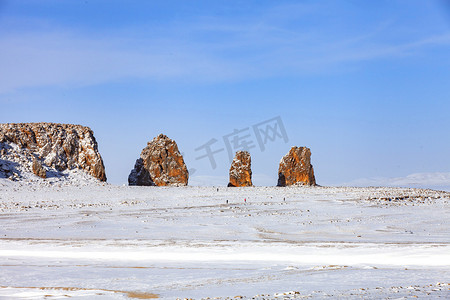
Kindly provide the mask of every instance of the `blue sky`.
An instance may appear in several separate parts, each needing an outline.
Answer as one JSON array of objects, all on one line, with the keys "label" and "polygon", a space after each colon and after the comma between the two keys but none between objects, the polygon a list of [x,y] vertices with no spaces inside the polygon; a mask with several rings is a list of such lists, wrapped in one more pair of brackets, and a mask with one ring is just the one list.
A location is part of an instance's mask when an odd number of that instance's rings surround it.
[{"label": "blue sky", "polygon": [[[276,185],[278,163],[293,145],[310,147],[318,183],[335,185],[373,177],[405,177],[414,173],[450,172],[450,5],[445,1],[355,1],[43,1],[0,1],[0,122],[54,122],[82,124],[93,128],[104,160],[109,183],[125,183],[137,157],[148,141],[162,132],[175,139],[184,155],[194,184],[226,184],[230,164],[226,150],[215,154],[217,167],[213,168],[207,158],[197,159],[204,153],[194,150],[215,138],[214,149],[226,149],[223,137],[240,129],[254,145],[250,148],[255,185]],[[259,147],[252,126],[277,117],[283,123],[288,141],[276,136],[265,145],[264,151]]]}]

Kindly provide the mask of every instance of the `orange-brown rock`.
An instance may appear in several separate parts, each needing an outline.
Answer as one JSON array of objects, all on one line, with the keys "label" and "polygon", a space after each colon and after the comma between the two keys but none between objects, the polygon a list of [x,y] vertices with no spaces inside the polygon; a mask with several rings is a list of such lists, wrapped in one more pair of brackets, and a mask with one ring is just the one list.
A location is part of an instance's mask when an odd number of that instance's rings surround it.
[{"label": "orange-brown rock", "polygon": [[278,176],[278,186],[303,185],[316,185],[313,167],[311,164],[311,152],[309,148],[305,147],[295,147],[295,146],[290,149],[289,153],[284,156],[281,160],[279,165]]},{"label": "orange-brown rock", "polygon": [[[42,177],[46,168],[52,169],[56,172],[61,171],[75,169],[75,168],[84,170],[89,174],[102,181],[106,181],[106,177],[104,165],[101,157],[98,151],[98,146],[92,131],[90,128],[80,125],[49,123],[9,123],[5,124],[0,124],[0,138],[1,148],[8,149],[6,160],[12,160],[20,155],[14,155],[14,151],[19,151],[21,157],[30,162],[31,171],[36,170],[37,175]],[[42,170],[38,167],[38,163],[41,166]]]},{"label": "orange-brown rock", "polygon": [[229,173],[229,180],[228,187],[235,187],[252,186],[251,156],[249,152],[245,151],[237,151],[231,165]]},{"label": "orange-brown rock", "polygon": [[148,186],[187,186],[189,174],[183,158],[178,149],[176,142],[167,137],[166,135],[160,134],[151,141],[147,145],[142,151],[140,157],[136,162],[134,168],[131,172],[128,178],[129,185]]},{"label": "orange-brown rock", "polygon": [[42,166],[40,162],[36,159],[33,159],[32,168],[33,173],[38,176],[45,179],[47,177],[46,175],[46,171]]}]

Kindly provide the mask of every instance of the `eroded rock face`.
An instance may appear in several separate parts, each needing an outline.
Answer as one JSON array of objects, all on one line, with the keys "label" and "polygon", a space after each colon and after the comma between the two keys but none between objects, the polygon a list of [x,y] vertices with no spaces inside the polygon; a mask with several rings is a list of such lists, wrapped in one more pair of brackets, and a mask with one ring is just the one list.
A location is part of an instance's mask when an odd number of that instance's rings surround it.
[{"label": "eroded rock face", "polygon": [[33,173],[38,176],[45,179],[47,177],[46,175],[46,171],[42,166],[40,162],[36,159],[33,159],[32,168]]},{"label": "eroded rock face", "polygon": [[252,184],[251,157],[249,152],[245,151],[237,151],[231,165],[229,173],[229,180],[228,187],[234,187],[253,186]]},{"label": "eroded rock face", "polygon": [[10,123],[6,124],[0,124],[0,149],[1,159],[4,160],[4,164],[18,164],[28,170],[32,171],[38,176],[45,178],[44,174],[47,170],[61,171],[75,169],[75,168],[84,170],[89,174],[101,181],[106,181],[106,177],[104,165],[98,149],[97,143],[91,129],[87,127],[79,125],[50,123]]},{"label": "eroded rock face", "polygon": [[297,147],[295,146],[290,149],[289,153],[284,156],[281,160],[279,165],[278,176],[278,186],[303,185],[316,185],[313,167],[311,164],[311,152],[309,148],[305,147]]},{"label": "eroded rock face", "polygon": [[189,174],[183,158],[178,149],[176,142],[167,137],[166,135],[160,134],[151,141],[147,145],[142,151],[139,159],[137,159],[135,165],[128,178],[129,185],[148,186],[187,186]]}]

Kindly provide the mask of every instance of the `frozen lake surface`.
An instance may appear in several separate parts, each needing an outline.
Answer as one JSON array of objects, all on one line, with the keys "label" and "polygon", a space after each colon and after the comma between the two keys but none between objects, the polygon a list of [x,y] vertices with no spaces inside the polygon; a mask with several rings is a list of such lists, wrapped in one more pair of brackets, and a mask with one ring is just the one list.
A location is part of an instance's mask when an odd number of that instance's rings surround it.
[{"label": "frozen lake surface", "polygon": [[260,187],[245,188],[207,187],[132,187],[92,184],[80,185],[13,183],[2,179],[0,186],[0,299],[87,298],[107,299],[192,298],[256,298],[260,299],[331,298],[450,298],[450,222],[449,193],[427,190],[394,188]]}]

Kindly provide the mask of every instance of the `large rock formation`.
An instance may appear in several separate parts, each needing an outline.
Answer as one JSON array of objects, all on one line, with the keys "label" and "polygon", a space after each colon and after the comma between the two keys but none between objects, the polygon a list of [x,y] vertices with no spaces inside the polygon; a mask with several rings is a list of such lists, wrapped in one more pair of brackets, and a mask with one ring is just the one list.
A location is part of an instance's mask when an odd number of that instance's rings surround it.
[{"label": "large rock formation", "polygon": [[106,181],[105,168],[101,157],[98,151],[97,143],[91,129],[87,127],[79,125],[48,123],[9,123],[0,125],[0,162],[3,175],[12,179],[20,179],[20,171],[14,171],[15,169],[33,172],[38,176],[46,179],[48,171],[55,176],[58,176],[59,172],[75,169],[81,169],[101,181]]},{"label": "large rock formation", "polygon": [[289,153],[284,156],[281,160],[279,165],[278,176],[278,186],[301,185],[316,185],[313,167],[310,160],[311,153],[310,149],[306,147],[295,147],[295,146],[290,149]]},{"label": "large rock formation", "polygon": [[178,149],[176,142],[167,137],[166,135],[160,134],[151,141],[147,145],[142,151],[139,159],[137,159],[135,165],[128,178],[129,185],[148,186],[187,186],[189,174],[183,158]]},{"label": "large rock formation", "polygon": [[246,151],[237,151],[231,165],[229,173],[229,180],[228,187],[233,187],[252,186],[252,182],[251,159],[250,153]]}]

